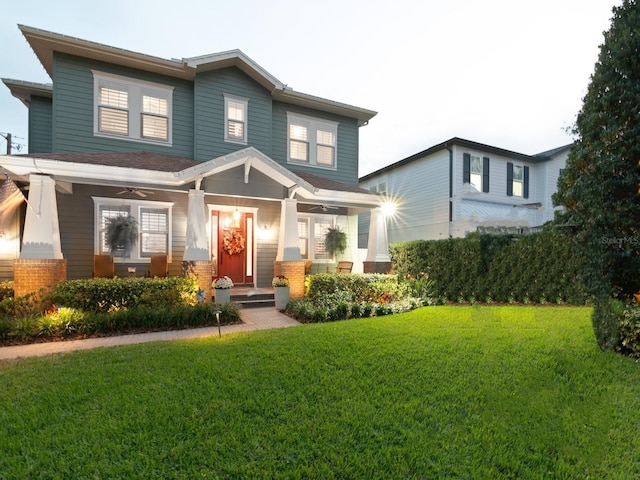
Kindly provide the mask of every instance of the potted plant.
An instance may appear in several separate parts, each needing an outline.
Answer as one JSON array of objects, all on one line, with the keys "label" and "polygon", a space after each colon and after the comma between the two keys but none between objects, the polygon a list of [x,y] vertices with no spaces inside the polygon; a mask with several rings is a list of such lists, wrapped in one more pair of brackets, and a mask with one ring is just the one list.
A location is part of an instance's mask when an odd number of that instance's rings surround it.
[{"label": "potted plant", "polygon": [[228,303],[230,302],[230,292],[234,285],[231,279],[227,276],[223,276],[215,279],[212,283],[212,287],[214,288],[215,302],[219,304]]},{"label": "potted plant", "polygon": [[328,228],[325,236],[325,248],[327,252],[331,257],[331,258],[335,259],[337,254],[342,254],[346,250],[347,244],[347,238],[346,233],[341,230],[338,226],[334,227]]},{"label": "potted plant", "polygon": [[116,217],[108,218],[105,231],[105,241],[106,245],[114,256],[129,257],[132,246],[137,242],[138,236],[138,224],[135,218],[130,215],[119,215]]},{"label": "potted plant", "polygon": [[274,291],[275,305],[276,309],[281,311],[285,310],[289,300],[290,296],[290,281],[285,275],[279,275],[272,278],[272,286],[274,287]]}]

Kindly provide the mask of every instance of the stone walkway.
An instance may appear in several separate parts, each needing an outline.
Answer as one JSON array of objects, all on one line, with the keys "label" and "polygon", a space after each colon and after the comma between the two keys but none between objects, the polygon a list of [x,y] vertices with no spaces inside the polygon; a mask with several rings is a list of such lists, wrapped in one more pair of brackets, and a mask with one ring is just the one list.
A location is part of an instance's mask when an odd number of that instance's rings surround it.
[{"label": "stone walkway", "polygon": [[[183,330],[147,333],[66,341],[62,341],[5,347],[0,347],[0,361],[4,360],[61,353],[72,351],[149,342],[209,337],[218,335],[218,326]],[[256,308],[241,309],[240,313],[243,324],[220,326],[221,334],[278,328],[300,325],[297,321],[279,312],[274,307]]]}]

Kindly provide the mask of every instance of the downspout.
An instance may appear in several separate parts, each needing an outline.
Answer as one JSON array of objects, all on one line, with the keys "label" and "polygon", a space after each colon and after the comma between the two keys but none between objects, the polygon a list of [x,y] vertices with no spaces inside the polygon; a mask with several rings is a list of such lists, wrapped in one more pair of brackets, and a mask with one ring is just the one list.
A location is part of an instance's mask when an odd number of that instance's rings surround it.
[{"label": "downspout", "polygon": [[449,153],[449,200],[448,204],[449,208],[449,238],[452,237],[451,233],[453,217],[453,150],[449,147],[448,143],[444,145],[446,149]]}]

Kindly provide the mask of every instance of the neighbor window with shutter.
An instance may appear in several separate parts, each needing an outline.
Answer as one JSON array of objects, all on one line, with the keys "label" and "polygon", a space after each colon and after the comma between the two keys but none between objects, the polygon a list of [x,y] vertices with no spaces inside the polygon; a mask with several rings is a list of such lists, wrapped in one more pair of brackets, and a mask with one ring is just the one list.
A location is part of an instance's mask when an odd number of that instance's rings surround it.
[{"label": "neighbor window with shutter", "polygon": [[525,198],[529,198],[529,166],[518,165],[508,162],[507,165],[507,196],[513,196]]},{"label": "neighbor window with shutter", "polygon": [[171,144],[172,138],[171,128],[173,87],[138,80],[96,71],[92,71],[94,79],[94,132],[95,136],[116,137],[123,139],[152,143]]},{"label": "neighbor window with shutter", "polygon": [[247,121],[248,99],[224,94],[225,110],[225,130],[224,135],[225,141],[247,144]]},{"label": "neighbor window with shutter", "polygon": [[166,254],[170,259],[172,246],[171,235],[171,223],[173,203],[141,200],[117,199],[111,198],[93,197],[95,212],[95,254],[106,254],[110,253],[105,244],[104,232],[109,218],[113,218],[122,215],[132,215],[138,223],[138,240],[128,257],[117,258],[117,262],[134,263],[148,262],[151,255]]},{"label": "neighbor window with shutter", "polygon": [[297,114],[288,113],[288,162],[293,163],[304,163],[311,166],[336,169],[337,159],[337,122],[308,117]]},{"label": "neighbor window with shutter", "polygon": [[489,191],[489,182],[490,162],[490,158],[468,153],[463,153],[463,183],[469,184],[473,191],[488,193]]}]

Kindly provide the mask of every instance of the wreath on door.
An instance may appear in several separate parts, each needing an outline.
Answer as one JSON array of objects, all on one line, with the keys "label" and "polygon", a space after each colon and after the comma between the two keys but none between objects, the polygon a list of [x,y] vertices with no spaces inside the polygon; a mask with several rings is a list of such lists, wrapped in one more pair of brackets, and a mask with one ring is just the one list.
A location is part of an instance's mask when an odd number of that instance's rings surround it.
[{"label": "wreath on door", "polygon": [[242,253],[245,249],[245,239],[239,232],[235,231],[228,231],[224,233],[223,244],[223,251],[229,255],[233,255]]}]

